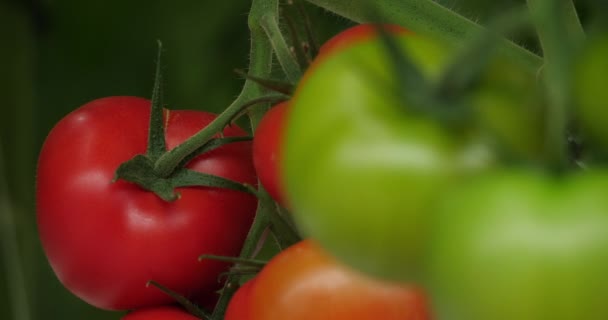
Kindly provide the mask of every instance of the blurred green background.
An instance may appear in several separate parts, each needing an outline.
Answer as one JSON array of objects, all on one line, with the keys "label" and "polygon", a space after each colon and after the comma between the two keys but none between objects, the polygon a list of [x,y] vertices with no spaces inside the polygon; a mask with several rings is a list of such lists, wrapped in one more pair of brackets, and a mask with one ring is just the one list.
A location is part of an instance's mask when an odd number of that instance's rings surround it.
[{"label": "blurred green background", "polygon": [[[92,99],[113,95],[131,95],[149,97],[151,93],[156,53],[156,39],[163,40],[164,47],[165,101],[170,108],[221,111],[238,93],[243,81],[231,71],[235,68],[245,69],[248,63],[249,37],[246,21],[250,1],[240,0],[213,1],[181,0],[176,1],[60,0],[0,0],[0,244],[0,319],[119,319],[122,313],[97,310],[74,297],[58,282],[47,263],[39,244],[36,232],[34,196],[36,157],[46,135],[55,123],[67,113]],[[507,6],[524,1],[446,0],[442,2],[475,20],[482,21]],[[308,5],[317,38],[321,42],[352,23]]]}]

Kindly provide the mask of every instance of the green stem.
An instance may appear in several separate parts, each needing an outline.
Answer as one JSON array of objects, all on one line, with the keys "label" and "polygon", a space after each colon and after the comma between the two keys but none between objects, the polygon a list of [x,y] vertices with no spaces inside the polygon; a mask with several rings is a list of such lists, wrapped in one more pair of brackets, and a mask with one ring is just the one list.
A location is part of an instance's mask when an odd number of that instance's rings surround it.
[{"label": "green stem", "polygon": [[[309,2],[359,23],[373,22],[374,16],[370,15],[370,3],[373,3],[375,10],[385,23],[393,23],[401,25],[416,33],[426,34],[454,43],[461,43],[479,33],[482,27],[470,20],[446,8],[431,0],[380,0],[372,2],[365,0],[338,1],[334,0],[308,0]],[[521,61],[535,69],[541,67],[542,61],[538,56],[508,40],[504,39],[498,46],[498,51],[508,56]]]},{"label": "green stem", "polygon": [[166,145],[163,121],[163,102],[162,81],[163,83],[161,68],[162,45],[161,41],[157,41],[158,48],[156,68],[155,75],[155,79],[151,101],[151,112],[150,117],[147,150],[146,154],[150,160],[155,161],[166,151]]},{"label": "green stem", "polygon": [[543,50],[545,61],[543,80],[549,105],[548,115],[546,125],[546,145],[550,161],[559,171],[568,165],[567,127],[569,120],[571,65],[573,52],[578,43],[584,39],[584,34],[574,6],[570,0],[555,1],[551,0],[528,0],[528,6],[532,15]]},{"label": "green stem", "polygon": [[[162,155],[155,164],[155,171],[161,176],[166,177],[171,174],[183,159],[210,140],[214,135],[228,125],[241,110],[242,105],[258,97],[263,93],[261,88],[253,81],[246,80],[242,90],[238,97],[211,123],[184,142],[168,152]],[[264,78],[269,78],[272,65],[272,48],[267,39],[264,31],[259,23],[266,14],[270,12],[276,12],[274,16],[278,16],[278,3],[276,0],[258,1],[253,0],[252,8],[256,8],[256,3],[261,3],[257,10],[252,10],[249,17],[249,27],[252,35],[250,53],[250,64],[248,73]]]},{"label": "green stem", "polygon": [[[248,24],[251,36],[250,59],[250,64],[248,73],[264,78],[270,78],[272,69],[272,47],[260,23],[264,16],[271,14],[278,18],[278,0],[253,0],[248,19]],[[269,215],[263,214],[267,201],[259,201],[254,220],[239,256],[242,258],[252,258],[258,245],[270,223]],[[230,275],[226,281],[220,297],[212,315],[213,319],[223,319],[226,308],[234,292],[238,289],[239,279],[238,275]],[[227,110],[229,110],[236,105],[237,107],[245,102],[253,99],[263,93],[263,89],[254,82],[247,79],[240,94],[235,101]],[[254,131],[267,108],[259,107],[250,110],[249,116],[252,128]]]},{"label": "green stem", "polygon": [[154,168],[155,172],[162,177],[167,177],[172,173],[173,173],[182,160],[213,138],[213,136],[222,131],[241,110],[241,106],[245,101],[244,96],[242,93],[238,98],[213,121],[204,128],[178,146],[160,156],[155,163]]},{"label": "green stem", "polygon": [[283,69],[286,76],[290,83],[295,84],[299,81],[302,72],[296,58],[287,45],[278,25],[276,15],[271,14],[262,15],[261,25],[273,48],[278,61]]}]

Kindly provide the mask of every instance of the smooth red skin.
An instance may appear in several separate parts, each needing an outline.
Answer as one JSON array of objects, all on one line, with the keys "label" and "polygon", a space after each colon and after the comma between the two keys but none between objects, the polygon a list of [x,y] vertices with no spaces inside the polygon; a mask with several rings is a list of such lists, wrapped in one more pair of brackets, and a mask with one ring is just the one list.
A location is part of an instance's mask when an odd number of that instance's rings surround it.
[{"label": "smooth red skin", "polygon": [[281,145],[285,130],[288,105],[287,101],[278,104],[270,109],[264,116],[259,123],[256,129],[253,141],[253,162],[259,179],[261,183],[273,199],[282,205],[287,207],[287,202],[284,194],[284,190],[281,179],[280,168],[282,148]]},{"label": "smooth red skin", "polygon": [[[304,240],[283,251],[273,258],[255,278],[255,282],[249,290],[249,320],[300,320],[321,319],[344,320],[380,320],[426,320],[431,319],[425,295],[422,290],[416,287],[383,282],[363,275],[339,263],[332,257],[326,253],[312,240]],[[240,303],[246,307],[246,303]]]},{"label": "smooth red skin", "polygon": [[157,307],[141,309],[131,312],[122,317],[121,320],[201,320],[196,317],[177,307],[169,306],[160,306],[162,307]]},{"label": "smooth red skin", "polygon": [[[217,275],[225,270],[226,264],[210,260],[198,262],[197,258],[202,254],[234,256],[239,253],[255,213],[257,200],[251,195],[233,190],[199,187],[177,188],[182,197],[173,202],[165,202],[154,194],[122,180],[112,183],[114,173],[119,164],[146,151],[150,101],[133,97],[109,97],[90,102],[66,116],[53,129],[45,141],[39,157],[37,181],[37,216],[40,238],[47,257],[59,280],[73,293],[88,303],[103,309],[122,310],[169,303],[173,300],[155,287],[145,285],[150,280],[154,280],[188,297],[218,289]],[[187,166],[192,169],[225,177],[254,185],[257,181],[251,159],[251,144],[247,141],[224,146],[196,158]],[[172,148],[208,124],[216,116],[198,111],[166,111],[166,139],[168,148]],[[225,136],[244,135],[244,131],[235,127],[228,127],[224,132]]]},{"label": "smooth red skin", "polygon": [[326,56],[327,55],[338,50],[342,50],[353,44],[364,41],[376,36],[378,32],[378,28],[381,26],[390,34],[405,34],[409,32],[408,30],[398,25],[388,24],[383,25],[365,24],[359,24],[343,31],[328,40],[320,47],[318,57]]},{"label": "smooth red skin", "polygon": [[251,320],[251,303],[252,299],[251,294],[255,281],[255,277],[242,285],[233,296],[230,301],[226,310],[224,320]]}]

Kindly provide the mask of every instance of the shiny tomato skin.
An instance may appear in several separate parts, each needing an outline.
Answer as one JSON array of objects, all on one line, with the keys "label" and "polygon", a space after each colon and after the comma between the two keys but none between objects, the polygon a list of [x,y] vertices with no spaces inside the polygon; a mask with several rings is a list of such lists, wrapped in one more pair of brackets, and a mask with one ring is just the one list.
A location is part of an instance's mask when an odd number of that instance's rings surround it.
[{"label": "shiny tomato skin", "polygon": [[[121,310],[168,303],[173,300],[155,287],[145,285],[151,279],[186,296],[191,296],[217,289],[217,275],[225,270],[226,264],[208,260],[199,263],[197,257],[204,253],[230,256],[238,254],[255,212],[256,200],[253,196],[232,190],[200,187],[177,188],[181,198],[173,202],[167,202],[135,185],[121,180],[112,182],[118,164],[146,151],[150,103],[147,99],[133,97],[107,97],[90,102],[69,114],[54,127],[46,139],[39,157],[37,183],[37,220],[41,242],[50,264],[60,281],[74,294],[90,304],[103,309]],[[188,168],[221,176],[245,183],[255,184],[257,180],[251,160],[251,146],[249,142],[240,142],[221,147],[196,158],[188,164]],[[165,116],[167,148],[172,148],[216,118],[212,114],[196,111],[166,111]],[[225,136],[245,135],[243,130],[229,126],[224,132]]]},{"label": "shiny tomato skin", "polygon": [[127,313],[121,320],[200,320],[196,317],[177,307],[171,306],[159,306],[161,307],[146,308]]},{"label": "shiny tomato skin", "polygon": [[430,314],[423,291],[416,287],[384,282],[359,273],[338,262],[311,240],[303,240],[275,256],[256,277],[250,293],[250,320],[277,320],[281,319],[300,320],[321,319],[344,320],[357,319],[362,320],[389,319],[410,320],[430,320]]},{"label": "shiny tomato skin", "polygon": [[253,162],[259,179],[261,183],[274,200],[284,206],[287,206],[282,183],[281,171],[279,167],[282,161],[282,140],[284,133],[286,122],[286,116],[288,109],[288,102],[283,102],[271,108],[264,116],[256,129],[253,141]]}]

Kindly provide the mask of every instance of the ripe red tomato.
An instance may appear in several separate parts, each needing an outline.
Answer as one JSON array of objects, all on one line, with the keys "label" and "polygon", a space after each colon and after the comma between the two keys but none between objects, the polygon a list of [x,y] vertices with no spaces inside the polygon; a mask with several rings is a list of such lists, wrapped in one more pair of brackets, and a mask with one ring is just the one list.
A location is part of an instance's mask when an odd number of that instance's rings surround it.
[{"label": "ripe red tomato", "polygon": [[[146,152],[150,104],[148,100],[132,97],[109,97],[89,102],[68,115],[55,126],[47,137],[39,156],[37,182],[37,218],[40,238],[47,257],[59,280],[72,292],[85,301],[99,308],[121,310],[167,303],[173,300],[155,287],[145,285],[151,279],[189,298],[218,288],[217,275],[225,270],[226,264],[210,260],[198,262],[197,257],[202,254],[233,256],[238,254],[252,221],[256,207],[256,198],[252,195],[232,190],[203,187],[177,188],[182,197],[173,202],[165,202],[151,192],[146,191],[134,184],[123,181],[112,182],[116,168],[123,162]],[[215,149],[192,160],[187,168],[224,177],[244,183],[255,184],[257,180],[251,159],[251,142],[238,142]],[[166,136],[167,148],[172,148],[211,122],[216,116],[205,112],[180,110],[165,112]],[[224,136],[245,135],[244,131],[235,127],[227,127]]]},{"label": "ripe red tomato", "polygon": [[319,56],[323,56],[340,49],[344,49],[345,47],[357,42],[368,40],[376,36],[378,31],[377,29],[381,27],[390,34],[405,34],[409,32],[408,30],[398,25],[388,24],[384,25],[364,24],[359,24],[343,31],[326,41],[319,49]]},{"label": "ripe red tomato", "polygon": [[131,312],[122,317],[121,320],[198,320],[200,319],[192,315],[177,307],[171,306],[161,306],[157,307],[141,309]]},{"label": "ripe red tomato", "polygon": [[256,129],[253,141],[253,162],[259,179],[261,183],[271,196],[271,197],[284,206],[286,206],[286,201],[282,185],[279,165],[282,161],[281,157],[282,149],[281,144],[284,133],[288,102],[283,102],[271,108],[264,116]]},{"label": "ripe red tomato", "polygon": [[431,319],[424,293],[419,288],[389,283],[367,277],[339,263],[325,252],[312,240],[304,240],[276,255],[256,277],[251,284],[240,289],[228,308],[228,312],[238,312],[247,316],[243,320],[281,320],[285,319],[296,320],[325,319],[340,320],[345,319],[374,320],[378,319],[421,320]]}]

